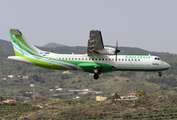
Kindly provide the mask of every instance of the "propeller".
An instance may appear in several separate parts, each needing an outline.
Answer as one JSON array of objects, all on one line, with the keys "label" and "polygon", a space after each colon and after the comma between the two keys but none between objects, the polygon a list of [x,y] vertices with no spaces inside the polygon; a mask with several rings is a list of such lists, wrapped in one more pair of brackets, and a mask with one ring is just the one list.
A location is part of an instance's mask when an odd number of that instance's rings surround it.
[{"label": "propeller", "polygon": [[116,41],[116,49],[115,50],[116,60],[117,62],[117,53],[121,52],[120,51],[118,48],[118,41]]}]

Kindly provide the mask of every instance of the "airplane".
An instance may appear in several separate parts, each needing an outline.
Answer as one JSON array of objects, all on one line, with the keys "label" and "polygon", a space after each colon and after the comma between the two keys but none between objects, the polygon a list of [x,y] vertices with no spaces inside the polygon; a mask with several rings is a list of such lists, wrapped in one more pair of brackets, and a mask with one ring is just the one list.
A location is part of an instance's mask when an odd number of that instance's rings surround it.
[{"label": "airplane", "polygon": [[9,33],[11,38],[12,43],[15,54],[15,56],[8,56],[8,59],[37,66],[51,69],[60,70],[77,70],[92,73],[94,74],[93,78],[96,80],[98,79],[100,74],[103,73],[117,71],[144,71],[142,72],[149,71],[158,72],[158,73],[161,78],[162,74],[162,71],[165,70],[169,69],[171,66],[167,63],[161,60],[161,58],[157,56],[145,55],[119,55],[117,54],[121,51],[118,49],[118,41],[116,44],[116,48],[110,47],[105,47],[103,43],[102,34],[101,36],[101,31],[97,30],[91,30],[90,33],[87,48],[87,53],[85,54],[60,54],[44,51],[37,48],[26,40],[23,34],[17,29],[10,29]]}]

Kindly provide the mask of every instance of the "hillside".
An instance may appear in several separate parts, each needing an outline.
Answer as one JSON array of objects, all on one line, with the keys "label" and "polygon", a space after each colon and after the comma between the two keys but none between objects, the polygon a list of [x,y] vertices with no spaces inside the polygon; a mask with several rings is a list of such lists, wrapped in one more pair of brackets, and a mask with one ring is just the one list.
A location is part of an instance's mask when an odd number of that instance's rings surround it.
[{"label": "hillside", "polygon": [[[61,91],[59,93],[64,93],[68,90],[77,89],[92,88],[93,90],[102,91],[102,95],[109,96],[113,93],[117,92],[122,95],[125,95],[130,92],[134,92],[137,90],[143,90],[148,93],[161,92],[171,91],[176,90],[177,84],[176,73],[177,75],[177,57],[169,53],[151,52],[137,48],[122,47],[118,48],[121,50],[120,54],[126,54],[133,55],[137,54],[139,55],[146,54],[150,54],[160,56],[164,61],[168,62],[172,67],[168,70],[163,72],[163,77],[159,78],[157,73],[145,72],[128,72],[118,71],[110,73],[101,74],[99,80],[94,80],[92,75],[88,73],[76,71],[71,71],[72,74],[63,74],[62,71],[52,70],[38,67],[16,62],[11,61],[7,60],[7,56],[15,55],[14,54],[11,43],[7,41],[0,40],[0,51],[1,49],[0,56],[1,54],[0,61],[0,96],[3,96],[5,98],[10,98],[26,96],[26,91],[32,91],[29,85],[32,84],[38,85],[38,89],[37,87],[35,91],[44,97],[48,97],[47,94],[52,94],[57,93],[57,91],[49,92],[48,88],[54,88],[56,85],[64,89]],[[40,49],[58,53],[65,53],[65,54],[74,52],[79,54],[86,53],[86,47],[76,46],[77,47],[61,46],[63,47],[49,48],[43,47],[39,47]],[[18,75],[24,76],[25,75],[29,76],[29,80],[24,80],[18,77]],[[56,96],[63,99],[72,99],[72,96]],[[15,76],[15,78],[11,79],[6,77],[11,74]],[[3,80],[5,77],[7,78],[7,80]]]},{"label": "hillside", "polygon": [[49,43],[45,45],[42,47],[52,48],[64,46],[66,45],[63,45],[55,43]]}]

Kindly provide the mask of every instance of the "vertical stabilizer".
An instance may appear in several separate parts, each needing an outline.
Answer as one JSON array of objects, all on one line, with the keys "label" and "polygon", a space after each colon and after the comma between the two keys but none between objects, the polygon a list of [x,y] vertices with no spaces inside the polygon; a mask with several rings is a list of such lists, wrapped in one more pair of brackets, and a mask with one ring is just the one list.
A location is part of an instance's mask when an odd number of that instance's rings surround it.
[{"label": "vertical stabilizer", "polygon": [[20,56],[29,54],[34,55],[39,55],[39,54],[41,50],[40,50],[33,45],[28,42],[23,35],[18,29],[10,29],[9,33],[12,41],[12,43],[14,50],[16,56]]}]

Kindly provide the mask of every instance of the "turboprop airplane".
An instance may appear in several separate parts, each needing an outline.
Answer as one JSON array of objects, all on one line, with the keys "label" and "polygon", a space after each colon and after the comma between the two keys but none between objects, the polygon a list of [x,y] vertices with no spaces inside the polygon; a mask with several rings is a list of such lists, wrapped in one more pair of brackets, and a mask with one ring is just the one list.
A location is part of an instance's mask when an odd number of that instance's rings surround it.
[{"label": "turboprop airplane", "polygon": [[9,56],[8,59],[33,65],[51,69],[62,70],[77,70],[87,72],[94,73],[94,79],[98,79],[100,74],[103,73],[115,71],[157,71],[160,77],[162,76],[162,71],[170,68],[169,64],[161,60],[160,57],[156,56],[146,55],[117,55],[120,51],[118,48],[118,43],[116,43],[116,48],[109,47],[105,47],[103,43],[101,32],[102,31],[95,30],[91,30],[90,33],[90,39],[88,40],[87,53],[85,54],[58,54],[41,50],[37,48],[26,40],[23,34],[17,29],[10,29],[9,33],[12,41],[13,49],[14,47],[15,56]]}]

